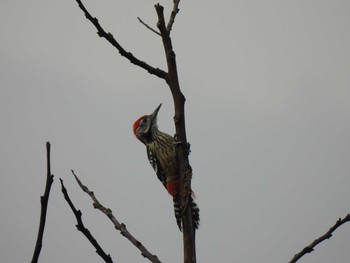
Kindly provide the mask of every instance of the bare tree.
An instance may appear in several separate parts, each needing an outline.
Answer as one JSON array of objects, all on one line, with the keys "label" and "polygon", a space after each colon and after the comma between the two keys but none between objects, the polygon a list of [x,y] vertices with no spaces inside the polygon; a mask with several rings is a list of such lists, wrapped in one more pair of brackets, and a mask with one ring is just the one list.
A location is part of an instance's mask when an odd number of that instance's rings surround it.
[{"label": "bare tree", "polygon": [[[176,155],[179,163],[180,185],[180,206],[182,210],[183,237],[184,251],[184,262],[189,263],[196,263],[195,235],[195,231],[192,220],[191,211],[189,204],[190,196],[192,192],[191,189],[192,169],[189,163],[188,155],[189,151],[189,145],[187,141],[185,122],[185,97],[180,88],[176,62],[176,56],[172,44],[171,35],[171,31],[178,13],[180,0],[173,0],[173,8],[167,23],[165,22],[164,11],[164,7],[159,4],[154,5],[158,19],[157,25],[158,31],[152,29],[153,32],[157,32],[161,37],[165,54],[167,65],[167,70],[156,68],[137,58],[131,53],[126,51],[113,36],[111,33],[107,33],[100,24],[97,18],[92,16],[80,0],[76,1],[88,20],[96,27],[99,36],[104,38],[118,50],[120,54],[126,58],[132,63],[146,70],[150,73],[164,80],[169,87],[173,98],[175,112],[174,116],[175,132],[175,140],[177,147],[175,147]],[[149,28],[141,19],[138,20]]]},{"label": "bare tree", "polygon": [[[132,63],[144,69],[148,72],[164,80],[169,87],[173,98],[175,112],[174,117],[174,122],[176,133],[174,137],[176,145],[175,149],[177,158],[179,163],[180,185],[180,203],[182,212],[184,259],[184,263],[196,263],[195,231],[192,220],[191,211],[189,204],[191,189],[192,169],[188,160],[189,146],[186,135],[185,118],[185,97],[181,90],[177,71],[176,56],[172,46],[171,31],[178,13],[180,0],[173,0],[173,7],[167,23],[164,16],[164,8],[159,3],[154,6],[158,19],[157,26],[157,30],[148,25],[139,18],[138,19],[144,26],[161,37],[165,53],[165,57],[167,64],[167,69],[165,70],[154,67],[143,61],[137,58],[131,53],[125,50],[113,36],[110,32],[107,33],[100,24],[97,18],[92,16],[80,0],[76,0],[80,8],[84,13],[86,17],[96,28],[99,36],[105,39],[119,51],[120,55],[126,58]],[[114,216],[111,210],[103,206],[97,199],[94,193],[87,188],[72,170],[72,172],[81,189],[85,192],[92,198],[94,207],[104,213],[112,222],[117,230],[139,249],[142,255],[153,263],[160,263],[158,257],[149,252],[144,245],[127,230],[125,224],[119,222]],[[33,256],[32,263],[37,262],[41,251],[43,236],[45,225],[50,189],[53,182],[53,175],[51,175],[50,160],[50,144],[48,141],[46,145],[47,151],[47,178],[45,192],[41,199],[41,212],[38,236]],[[81,211],[75,208],[61,179],[61,188],[65,198],[72,210],[77,220],[77,227],[86,237],[95,248],[97,253],[103,258],[105,262],[113,262],[111,257],[104,252],[102,248],[83,223]],[[350,214],[339,220],[324,234],[305,247],[293,257],[290,263],[296,262],[305,255],[312,252],[317,245],[330,238],[335,230],[345,223],[350,221]]]}]

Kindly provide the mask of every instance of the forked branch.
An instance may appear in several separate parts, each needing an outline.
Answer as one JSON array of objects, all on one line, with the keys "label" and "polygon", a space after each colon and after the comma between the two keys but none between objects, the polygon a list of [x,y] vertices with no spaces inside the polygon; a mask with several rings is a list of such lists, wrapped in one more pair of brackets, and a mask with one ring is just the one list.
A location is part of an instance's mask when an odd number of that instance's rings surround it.
[{"label": "forked branch", "polygon": [[339,218],[338,220],[326,233],[315,240],[294,256],[290,263],[294,263],[296,262],[307,253],[311,253],[317,245],[325,240],[330,238],[332,237],[332,233],[339,227],[347,222],[349,222],[350,220],[350,214],[347,214],[343,219]]},{"label": "forked branch", "polygon": [[134,245],[141,251],[142,256],[143,256],[151,261],[151,262],[156,263],[161,263],[161,262],[156,255],[151,254],[137,239],[133,237],[127,229],[125,224],[119,222],[114,216],[111,210],[111,209],[105,207],[99,202],[95,196],[93,191],[91,191],[84,185],[82,183],[78,177],[74,172],[72,169],[71,171],[75,178],[78,184],[84,192],[88,194],[91,198],[93,201],[93,207],[99,210],[107,216],[112,222],[117,230],[119,230],[121,234],[125,237]]},{"label": "forked branch", "polygon": [[[182,210],[183,236],[184,246],[184,262],[189,263],[196,263],[195,235],[195,231],[192,220],[192,214],[189,203],[191,192],[191,187],[192,169],[189,163],[188,156],[189,152],[186,134],[185,121],[185,98],[181,91],[178,77],[176,61],[176,56],[172,46],[172,41],[169,32],[165,24],[164,13],[164,7],[156,3],[155,7],[158,17],[158,21],[157,26],[162,35],[162,39],[165,52],[168,69],[167,79],[166,80],[172,93],[175,111],[174,119],[176,134],[175,138],[177,142],[175,149],[176,156],[179,164],[180,184],[180,195],[181,193],[180,203]],[[174,1],[174,9],[177,9],[178,1]]]}]

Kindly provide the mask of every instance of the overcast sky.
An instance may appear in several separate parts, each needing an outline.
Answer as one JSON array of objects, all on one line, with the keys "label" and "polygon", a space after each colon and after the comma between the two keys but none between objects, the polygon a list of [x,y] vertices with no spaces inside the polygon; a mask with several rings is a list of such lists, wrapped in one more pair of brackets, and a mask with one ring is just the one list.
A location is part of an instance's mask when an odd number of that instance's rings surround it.
[{"label": "overcast sky", "polygon": [[[287,262],[306,245],[325,232],[340,218],[350,212],[350,102],[350,4],[349,0],[237,1],[213,1],[183,0],[172,33],[182,90],[186,97],[186,115],[188,139],[192,146],[190,159],[194,172],[192,184],[201,212],[201,225],[197,235],[197,262],[270,262],[274,263]],[[33,253],[40,213],[40,197],[44,190],[46,176],[45,141],[52,143],[52,171],[55,176],[49,203],[47,222],[40,262],[102,262],[92,246],[75,227],[76,221],[60,191],[59,178],[63,179],[74,203],[83,213],[83,221],[115,262],[146,262],[135,248],[114,229],[108,218],[93,208],[90,198],[80,190],[70,172],[73,168],[77,175],[134,235],[163,262],[173,263],[182,261],[182,239],[175,222],[171,199],[160,184],[147,160],[144,146],[135,139],[131,129],[132,123],[141,115],[151,113],[159,103],[163,103],[158,119],[161,130],[174,134],[172,99],[168,88],[163,81],[132,65],[104,40],[98,37],[95,29],[85,17],[74,0],[26,1],[1,0],[0,5],[0,118],[1,122],[0,151],[0,210],[0,262],[29,262]],[[85,0],[86,6],[105,28],[113,34],[127,50],[153,66],[164,69],[165,61],[160,38],[139,23],[137,16],[155,28],[156,21],[155,2],[138,0],[98,1]],[[301,262],[310,263],[349,262],[350,223],[336,231],[333,237],[316,248],[315,252],[304,257]],[[161,1],[169,15],[172,1]]]}]

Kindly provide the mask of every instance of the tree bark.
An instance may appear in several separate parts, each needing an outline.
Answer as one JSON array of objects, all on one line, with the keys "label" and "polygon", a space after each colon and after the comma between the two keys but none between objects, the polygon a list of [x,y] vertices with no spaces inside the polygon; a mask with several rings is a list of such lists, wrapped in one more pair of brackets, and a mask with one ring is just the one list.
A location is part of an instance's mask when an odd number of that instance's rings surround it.
[{"label": "tree bark", "polygon": [[161,34],[166,58],[168,70],[166,77],[166,81],[171,91],[173,99],[175,111],[174,120],[176,133],[175,136],[175,143],[176,145],[175,150],[179,165],[180,181],[180,206],[182,210],[183,235],[184,253],[184,263],[196,263],[195,236],[195,230],[193,226],[191,209],[190,208],[189,203],[191,192],[191,186],[190,186],[192,174],[192,170],[189,163],[188,156],[189,151],[186,134],[185,119],[185,98],[180,89],[176,63],[176,56],[172,46],[170,34],[171,26],[167,29],[164,18],[164,8],[158,4],[155,7],[158,17],[158,22],[157,26]]}]

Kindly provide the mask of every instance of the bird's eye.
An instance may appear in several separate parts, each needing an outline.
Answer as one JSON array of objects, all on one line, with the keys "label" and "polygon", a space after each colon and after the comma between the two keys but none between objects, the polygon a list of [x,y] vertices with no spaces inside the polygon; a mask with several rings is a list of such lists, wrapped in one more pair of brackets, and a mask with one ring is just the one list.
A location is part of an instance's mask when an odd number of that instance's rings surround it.
[{"label": "bird's eye", "polygon": [[144,119],[141,120],[140,125],[144,125],[147,121],[145,117]]}]

